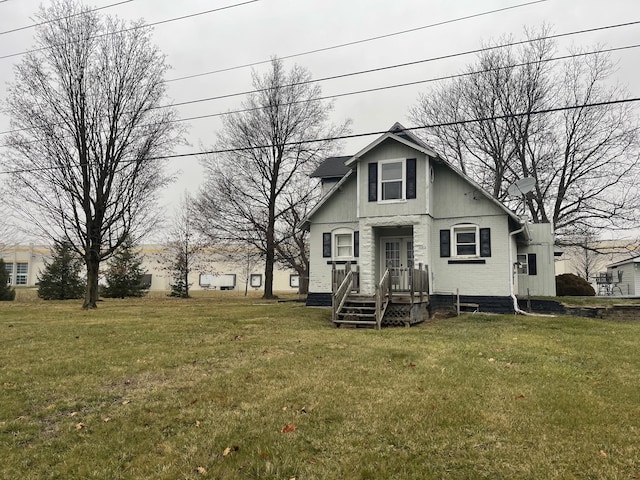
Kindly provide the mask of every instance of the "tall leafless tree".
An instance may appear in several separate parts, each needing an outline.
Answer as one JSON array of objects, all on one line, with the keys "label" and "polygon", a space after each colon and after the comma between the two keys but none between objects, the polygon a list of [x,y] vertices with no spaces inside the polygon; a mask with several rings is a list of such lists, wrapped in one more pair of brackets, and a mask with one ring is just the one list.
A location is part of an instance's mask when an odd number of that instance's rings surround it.
[{"label": "tall leafless tree", "polygon": [[249,94],[243,105],[243,112],[225,116],[224,126],[218,137],[217,150],[226,151],[205,161],[207,179],[197,202],[199,216],[207,219],[209,232],[220,240],[248,245],[262,253],[265,261],[264,298],[273,298],[273,270],[278,257],[278,247],[293,234],[286,224],[289,216],[300,205],[290,201],[294,192],[303,199],[313,187],[301,182],[323,158],[330,154],[335,144],[331,139],[347,132],[348,122],[338,126],[329,125],[328,114],[333,106],[322,101],[320,87],[311,81],[311,74],[304,68],[296,65],[287,73],[281,60],[273,59],[269,71],[262,76],[254,71],[253,77],[254,93]]},{"label": "tall leafless tree", "polygon": [[9,184],[13,187],[12,196],[20,212],[46,235],[66,241],[83,257],[87,271],[87,287],[83,308],[97,308],[99,264],[117,251],[127,237],[137,238],[153,225],[157,192],[169,182],[158,157],[171,151],[182,134],[174,122],[175,110],[160,107],[165,97],[164,75],[168,68],[164,56],[151,41],[151,30],[141,21],[131,24],[94,12],[74,0],[54,0],[48,8],[42,7],[37,17],[37,46],[15,67],[15,81],[10,87],[7,103],[14,131],[10,136],[9,169],[13,171]]},{"label": "tall leafless tree", "polygon": [[[614,68],[609,54],[597,47],[592,51],[576,50],[562,62],[555,59],[557,46],[548,36],[551,30],[545,26],[537,32],[526,32],[529,42],[516,47],[509,37],[488,45],[475,63],[467,67],[465,74],[422,95],[410,112],[411,119],[418,125],[444,125],[424,130],[423,135],[452,162],[490,191],[497,198],[517,208],[524,208],[534,222],[553,222],[560,243],[569,242],[580,232],[602,227],[629,228],[637,227],[640,220],[640,191],[636,186],[640,174],[637,112],[629,105],[613,102],[628,96],[623,88],[610,84]],[[512,183],[524,177],[532,177],[536,182],[534,190],[528,194],[523,206],[520,199],[509,198],[507,190]],[[563,106],[572,108],[554,112]]]}]

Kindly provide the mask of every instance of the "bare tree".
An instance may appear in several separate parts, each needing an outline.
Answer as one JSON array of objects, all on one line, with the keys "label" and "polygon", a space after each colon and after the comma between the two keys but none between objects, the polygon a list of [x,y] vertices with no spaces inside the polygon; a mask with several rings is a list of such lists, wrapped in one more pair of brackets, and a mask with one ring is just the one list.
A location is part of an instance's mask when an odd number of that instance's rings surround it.
[{"label": "bare tree", "polygon": [[99,265],[119,248],[127,237],[136,239],[153,226],[157,193],[169,180],[163,171],[163,161],[156,158],[170,152],[180,137],[180,131],[173,122],[176,112],[169,108],[159,108],[165,97],[164,75],[168,68],[164,56],[151,41],[151,30],[140,21],[132,24],[108,16],[102,17],[73,0],[54,0],[48,8],[42,7],[36,18],[39,22],[36,48],[15,68],[15,81],[10,87],[7,103],[14,131],[9,138],[12,197],[25,217],[46,235],[69,242],[74,250],[83,257],[87,272],[87,286],[83,308],[97,308]]},{"label": "bare tree", "polygon": [[[264,256],[265,264],[264,298],[273,298],[273,270],[278,257],[278,247],[283,241],[283,236],[290,237],[290,230],[284,226],[285,217],[299,206],[289,201],[295,188],[300,187],[300,178],[308,175],[321,159],[330,154],[334,143],[331,139],[348,130],[348,122],[337,127],[329,125],[328,114],[333,106],[322,101],[320,87],[311,81],[311,74],[305,69],[296,65],[287,74],[281,60],[273,58],[270,69],[263,77],[254,72],[253,81],[255,92],[250,94],[243,106],[243,112],[225,116],[223,131],[218,136],[217,149],[228,152],[216,155],[205,162],[207,179],[197,202],[200,217],[207,217],[209,232],[226,242],[237,242],[243,245],[250,245]],[[303,197],[307,194],[306,190],[301,192]]]},{"label": "bare tree", "polygon": [[207,247],[207,243],[195,227],[194,219],[193,202],[192,196],[185,192],[176,210],[169,231],[169,237],[165,242],[165,250],[160,256],[160,261],[164,269],[170,273],[172,279],[170,295],[185,298],[190,298],[190,287],[189,274],[194,271],[201,271],[206,269],[205,255]]},{"label": "bare tree", "polygon": [[[535,178],[536,186],[521,205],[535,222],[553,222],[561,244],[577,238],[579,232],[605,226],[620,228],[636,228],[639,220],[640,192],[636,186],[640,170],[638,164],[638,116],[631,106],[612,102],[626,96],[624,89],[609,84],[614,71],[611,57],[599,47],[592,52],[576,51],[563,62],[555,61],[556,44],[548,38],[550,28],[542,27],[539,32],[527,32],[529,42],[518,47],[511,46],[508,38],[487,46],[476,63],[468,67],[465,74],[422,95],[409,114],[417,125],[445,125],[424,130],[424,136],[450,160],[500,199],[518,208],[521,199],[508,198],[507,189],[514,181],[526,177]],[[550,111],[559,107],[575,107],[555,113]]]}]

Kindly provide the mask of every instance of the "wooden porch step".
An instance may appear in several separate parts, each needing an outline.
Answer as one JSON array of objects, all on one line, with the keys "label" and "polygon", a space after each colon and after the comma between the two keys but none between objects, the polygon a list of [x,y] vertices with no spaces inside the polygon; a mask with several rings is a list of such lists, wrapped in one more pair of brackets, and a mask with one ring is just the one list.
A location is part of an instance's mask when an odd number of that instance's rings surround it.
[{"label": "wooden porch step", "polygon": [[348,325],[358,327],[376,327],[376,320],[371,321],[363,320],[343,320],[339,319],[334,321],[334,323],[338,328],[342,325]]},{"label": "wooden porch step", "polygon": [[340,312],[339,314],[339,318],[344,319],[347,317],[362,318],[371,318],[375,320],[375,312],[371,313],[359,312]]}]

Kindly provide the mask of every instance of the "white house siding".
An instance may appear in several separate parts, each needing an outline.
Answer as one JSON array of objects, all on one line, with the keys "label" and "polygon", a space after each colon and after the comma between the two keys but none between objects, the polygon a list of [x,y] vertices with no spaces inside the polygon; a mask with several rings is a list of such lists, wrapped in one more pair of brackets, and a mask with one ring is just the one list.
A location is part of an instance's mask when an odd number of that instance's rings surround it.
[{"label": "white house siding", "polygon": [[[348,180],[339,187],[326,201],[322,208],[316,212],[313,218],[313,223],[310,228],[310,250],[317,253],[310,257],[310,277],[309,292],[326,293],[331,292],[331,258],[322,257],[323,233],[330,233],[342,227],[356,232],[359,227],[356,215],[357,184],[354,174]],[[351,258],[354,262],[360,263],[360,259]],[[362,231],[359,238],[362,243]]]},{"label": "white house siding", "polygon": [[[509,278],[511,270],[509,256],[509,249],[504,247],[509,243],[504,241],[509,235],[509,222],[506,214],[496,215],[490,216],[467,216],[434,220],[431,240],[434,257],[430,266],[432,275],[432,293],[454,293],[458,290],[461,295],[490,296],[510,296],[510,285]],[[487,257],[470,259],[439,256],[440,230],[449,230],[453,227],[462,224],[476,225],[480,228],[489,228],[491,235],[491,256]],[[468,260],[481,262],[483,263],[464,263]]]},{"label": "white house siding", "polygon": [[[508,244],[509,234],[509,217],[504,211],[465,180],[446,166],[434,164],[433,200],[432,205],[434,217],[430,248],[433,256],[430,266],[432,277],[432,293],[454,293],[458,290],[461,295],[492,296],[509,296],[511,288],[509,279],[511,272]],[[479,228],[490,228],[491,240],[491,257],[477,258],[481,263],[472,264],[462,263],[453,256],[448,258],[439,256],[440,230],[449,230],[453,227],[464,224],[475,225]]]},{"label": "white house siding", "polygon": [[[633,260],[626,263],[621,263],[607,268],[607,273],[611,273],[613,283],[611,293],[617,296],[623,295],[626,296],[636,296],[640,295],[640,263],[637,263]],[[624,272],[622,274],[622,281],[618,283],[618,271]]]},{"label": "white house siding", "polygon": [[[395,215],[401,216],[405,215],[426,214],[428,191],[423,180],[426,178],[429,167],[425,154],[398,142],[388,139],[372,150],[363,155],[358,164],[358,178],[360,194],[359,217],[371,217]],[[398,202],[382,203],[368,201],[368,167],[369,163],[395,159],[409,159],[416,158],[416,179],[417,183],[416,198]]]},{"label": "white house siding", "polygon": [[[531,275],[529,271],[527,274],[518,274],[517,285],[517,294],[523,296],[527,295],[538,296],[556,296],[555,281],[555,275],[553,235],[551,224],[547,223],[542,224],[529,224],[528,227],[531,233],[533,240],[525,245],[518,245],[518,254],[535,254],[536,260],[536,275]],[[541,241],[538,239],[546,239],[546,241]]]}]

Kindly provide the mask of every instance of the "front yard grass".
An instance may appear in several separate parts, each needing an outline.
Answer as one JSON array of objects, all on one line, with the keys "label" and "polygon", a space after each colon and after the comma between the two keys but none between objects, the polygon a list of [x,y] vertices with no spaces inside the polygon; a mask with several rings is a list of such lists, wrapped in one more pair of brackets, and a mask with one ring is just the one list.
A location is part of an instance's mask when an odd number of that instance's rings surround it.
[{"label": "front yard grass", "polygon": [[496,479],[585,478],[640,479],[640,322],[619,323],[581,318],[471,315],[405,328],[370,330],[333,328],[326,309],[307,308],[296,302],[280,303],[217,293],[188,300],[161,298],[101,301],[98,311],[81,311],[79,302],[0,302],[0,478],[14,479],[259,479]]}]

